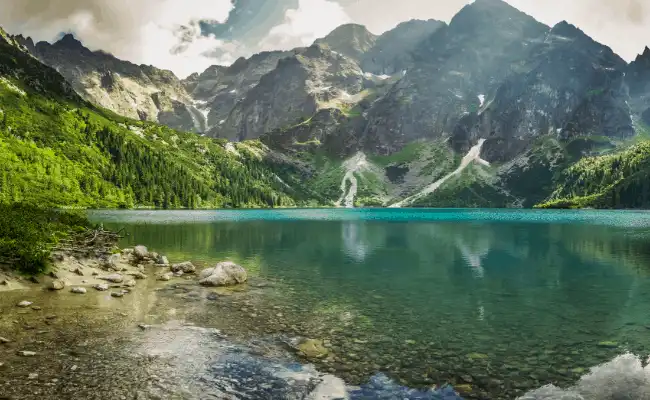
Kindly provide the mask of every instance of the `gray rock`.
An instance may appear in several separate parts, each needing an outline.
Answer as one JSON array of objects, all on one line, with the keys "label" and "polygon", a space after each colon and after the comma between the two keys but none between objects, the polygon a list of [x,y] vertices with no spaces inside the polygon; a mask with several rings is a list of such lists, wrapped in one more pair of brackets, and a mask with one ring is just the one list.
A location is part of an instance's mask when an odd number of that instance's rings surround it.
[{"label": "gray rock", "polygon": [[104,291],[108,290],[109,287],[108,284],[104,283],[100,283],[102,284],[97,284],[93,286],[93,288],[99,291]]},{"label": "gray rock", "polygon": [[49,283],[48,288],[48,289],[53,290],[61,290],[65,287],[65,283],[63,280],[59,279],[56,279]]},{"label": "gray rock", "polygon": [[81,268],[77,267],[79,268],[76,268],[73,272],[78,275],[80,276],[84,276],[84,274]]},{"label": "gray rock", "polygon": [[226,286],[238,284],[245,282],[247,279],[247,273],[245,269],[239,265],[229,261],[225,261],[217,264],[215,267],[206,269],[201,272],[199,279],[200,279],[199,284],[207,286]]},{"label": "gray rock", "polygon": [[156,264],[161,265],[168,265],[169,263],[169,261],[167,257],[163,255],[158,255],[158,257],[154,258]]},{"label": "gray rock", "polygon": [[18,307],[24,307],[22,308],[28,307],[34,303],[32,302],[23,300],[18,303],[17,304]]},{"label": "gray rock", "polygon": [[86,294],[87,292],[86,288],[80,287],[72,287],[71,290],[72,293],[81,294]]},{"label": "gray rock", "polygon": [[164,281],[169,281],[173,277],[173,273],[171,272],[166,272],[168,273],[161,274],[157,276],[157,280]]},{"label": "gray rock", "polygon": [[133,254],[139,259],[143,259],[149,256],[149,252],[147,248],[145,246],[139,245],[135,247],[134,250]]},{"label": "gray rock", "polygon": [[123,282],[123,276],[119,274],[112,274],[110,275],[100,276],[99,279],[107,281],[114,283],[119,283]]},{"label": "gray rock", "polygon": [[184,273],[192,273],[196,271],[196,268],[191,262],[187,261],[182,263],[174,264],[170,267],[171,271],[176,272],[181,271]]}]

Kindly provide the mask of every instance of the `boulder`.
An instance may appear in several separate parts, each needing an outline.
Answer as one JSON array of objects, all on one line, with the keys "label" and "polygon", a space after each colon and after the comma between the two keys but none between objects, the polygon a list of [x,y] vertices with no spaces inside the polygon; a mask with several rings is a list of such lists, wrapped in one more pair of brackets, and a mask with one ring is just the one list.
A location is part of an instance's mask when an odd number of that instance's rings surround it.
[{"label": "boulder", "polygon": [[138,259],[143,259],[149,256],[149,252],[147,248],[145,246],[139,245],[135,247],[133,253]]},{"label": "boulder", "polygon": [[65,283],[63,280],[59,279],[54,279],[56,280],[51,281],[48,286],[48,289],[53,290],[61,290],[65,287]]},{"label": "boulder", "polygon": [[238,284],[245,282],[247,279],[247,273],[245,269],[239,265],[229,261],[225,261],[217,264],[215,267],[206,269],[201,272],[199,279],[200,279],[199,283],[208,286],[226,286]]},{"label": "boulder", "polygon": [[192,273],[196,271],[196,268],[191,262],[187,261],[186,262],[175,264],[173,264],[170,268],[172,272],[178,272],[180,271],[184,273]]},{"label": "boulder", "polygon": [[159,255],[154,259],[157,265],[168,265],[169,263],[169,261],[167,257],[163,255]]}]

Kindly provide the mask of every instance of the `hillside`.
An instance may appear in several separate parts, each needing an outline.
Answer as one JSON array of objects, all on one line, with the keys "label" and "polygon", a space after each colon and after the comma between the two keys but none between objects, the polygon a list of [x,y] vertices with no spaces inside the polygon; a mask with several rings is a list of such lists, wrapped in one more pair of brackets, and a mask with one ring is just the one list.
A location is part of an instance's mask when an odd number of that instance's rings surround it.
[{"label": "hillside", "polygon": [[189,133],[182,133],[160,125],[121,117],[83,102],[56,71],[43,65],[3,31],[0,40],[0,182],[0,203],[24,202],[63,207],[134,207],[188,208],[293,206],[309,200],[309,196],[294,188],[300,188],[300,171],[276,157],[271,163],[272,152],[259,142],[242,142],[235,145]]}]

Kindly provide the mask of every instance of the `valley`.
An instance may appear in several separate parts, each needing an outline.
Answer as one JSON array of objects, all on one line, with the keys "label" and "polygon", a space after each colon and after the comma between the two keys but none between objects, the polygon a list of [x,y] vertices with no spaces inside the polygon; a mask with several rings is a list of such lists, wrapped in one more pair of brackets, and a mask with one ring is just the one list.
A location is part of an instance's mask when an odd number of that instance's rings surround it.
[{"label": "valley", "polygon": [[[629,208],[646,207],[645,185],[650,159],[646,145],[650,108],[650,50],[646,49],[630,64],[567,21],[548,27],[500,0],[478,0],[460,10],[449,23],[433,20],[405,22],[378,36],[360,24],[344,24],[307,47],[258,53],[227,66],[216,65],[182,79],[166,70],[121,60],[100,50],[92,51],[70,33],[54,43],[34,42],[29,36],[3,34],[3,50],[30,60],[31,69],[16,76],[16,56],[2,61],[2,148],[13,148],[6,157],[0,196],[18,198],[23,191],[14,170],[28,171],[31,164],[13,147],[36,143],[30,152],[48,154],[68,170],[79,162],[68,150],[83,147],[77,134],[63,133],[81,129],[90,115],[97,115],[126,141],[166,159],[165,164],[175,165],[207,189],[191,189],[193,201],[179,192],[185,190],[154,178],[150,194],[136,191],[128,172],[119,178],[110,166],[125,162],[111,145],[87,150],[103,160],[96,179],[108,182],[108,202],[54,198],[57,205],[187,208],[324,205],[328,206],[501,207],[572,207]],[[465,168],[463,156],[480,143],[482,162]],[[65,98],[59,88],[41,87],[40,77],[46,71],[65,87]],[[613,181],[600,177],[611,163],[628,165]],[[240,167],[242,176],[256,176],[252,181],[242,181],[228,172]],[[88,197],[87,185],[76,184],[79,199]],[[575,189],[575,180],[588,181],[588,191]],[[65,118],[65,129],[46,132]],[[364,154],[364,167],[353,166],[359,154]],[[68,151],[62,153],[58,142],[65,141]],[[242,194],[226,194],[228,185]],[[43,113],[43,105],[57,111]],[[19,131],[31,131],[29,139]]]}]

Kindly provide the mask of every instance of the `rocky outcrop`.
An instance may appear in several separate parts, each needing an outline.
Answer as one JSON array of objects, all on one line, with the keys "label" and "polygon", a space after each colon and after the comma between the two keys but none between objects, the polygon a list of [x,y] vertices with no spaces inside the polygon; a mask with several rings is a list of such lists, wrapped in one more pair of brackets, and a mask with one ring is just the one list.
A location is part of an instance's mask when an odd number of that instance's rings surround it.
[{"label": "rocky outcrop", "polygon": [[642,120],[645,124],[650,125],[650,48],[645,47],[643,53],[637,56],[636,59],[627,66],[625,80],[629,91],[630,99],[630,107],[632,112],[636,117],[640,116]]}]

